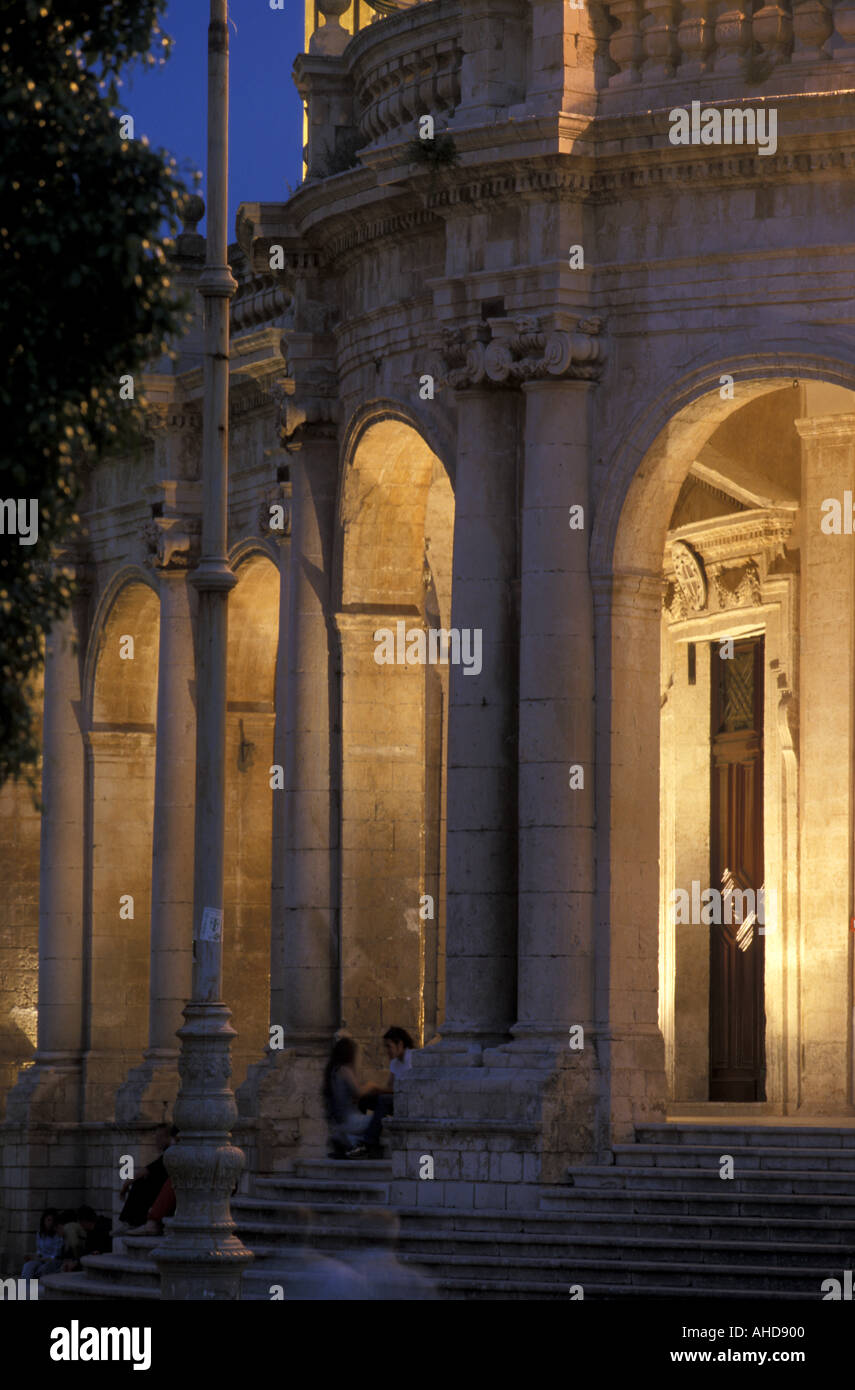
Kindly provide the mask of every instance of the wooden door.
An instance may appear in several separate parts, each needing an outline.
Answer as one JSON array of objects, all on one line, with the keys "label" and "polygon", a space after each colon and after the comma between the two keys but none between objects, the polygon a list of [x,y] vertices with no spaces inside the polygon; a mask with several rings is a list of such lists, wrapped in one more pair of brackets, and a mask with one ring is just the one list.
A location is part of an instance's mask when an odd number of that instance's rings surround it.
[{"label": "wooden door", "polygon": [[[763,844],[763,697],[764,645],[762,637],[734,641],[733,657],[722,659],[718,642],[711,648],[711,885],[721,891],[728,880],[757,893],[764,881]],[[765,1100],[764,940],[757,921],[740,930],[740,910],[731,910],[732,921],[710,926],[710,1101],[748,1102]]]}]

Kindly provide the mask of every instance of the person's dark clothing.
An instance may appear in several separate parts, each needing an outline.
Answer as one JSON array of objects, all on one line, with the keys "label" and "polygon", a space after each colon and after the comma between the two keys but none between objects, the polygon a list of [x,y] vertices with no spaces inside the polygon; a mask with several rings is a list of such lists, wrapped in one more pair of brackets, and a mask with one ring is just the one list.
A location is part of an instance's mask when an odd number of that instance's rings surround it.
[{"label": "person's dark clothing", "polygon": [[120,1214],[120,1221],[132,1227],[136,1227],[145,1223],[150,1209],[164,1185],[168,1177],[163,1157],[161,1154],[147,1166],[147,1174],[134,1180]]},{"label": "person's dark clothing", "polygon": [[370,1148],[379,1144],[381,1135],[383,1120],[389,1115],[393,1115],[394,1103],[393,1094],[381,1093],[375,1097],[371,1103],[373,1107],[373,1114],[365,1133],[363,1142]]},{"label": "person's dark clothing", "polygon": [[89,1255],[109,1253],[112,1247],[111,1230],[111,1222],[105,1216],[99,1216],[96,1220],[92,1230],[86,1232],[86,1236],[83,1254]]}]

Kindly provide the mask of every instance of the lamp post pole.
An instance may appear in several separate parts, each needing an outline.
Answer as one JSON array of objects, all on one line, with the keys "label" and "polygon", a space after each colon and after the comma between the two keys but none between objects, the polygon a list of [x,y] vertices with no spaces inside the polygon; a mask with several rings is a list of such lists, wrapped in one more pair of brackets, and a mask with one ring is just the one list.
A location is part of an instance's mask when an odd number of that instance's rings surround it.
[{"label": "lamp post pole", "polygon": [[181,1141],[167,1152],[166,1165],[176,1191],[177,1209],[164,1241],[154,1253],[164,1299],[239,1299],[242,1272],[252,1257],[235,1234],[228,1201],[243,1168],[244,1154],[230,1142],[237,1111],[230,1079],[231,1013],[221,999],[224,862],[225,755],[228,593],[236,581],[228,563],[228,452],[229,302],[237,287],[227,261],[228,81],[227,0],[211,0],[208,39],[207,228],[206,265],[197,285],[205,301],[202,555],[191,579],[199,594],[196,676],[197,714],[192,997],[184,1009],[185,1024],[179,1030],[181,1087],[174,1111]]}]

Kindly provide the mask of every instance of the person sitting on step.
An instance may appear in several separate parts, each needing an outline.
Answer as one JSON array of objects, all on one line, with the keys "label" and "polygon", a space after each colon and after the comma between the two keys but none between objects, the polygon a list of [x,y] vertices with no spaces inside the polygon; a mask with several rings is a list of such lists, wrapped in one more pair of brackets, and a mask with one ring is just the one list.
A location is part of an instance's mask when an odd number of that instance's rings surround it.
[{"label": "person sitting on step", "polygon": [[412,1072],[412,1052],[415,1046],[414,1041],[406,1030],[398,1026],[391,1026],[384,1035],[384,1044],[390,1068],[385,1087],[371,1087],[371,1093],[362,1100],[360,1107],[374,1112],[366,1129],[363,1142],[367,1149],[373,1153],[379,1153],[382,1125],[386,1116],[393,1114],[395,1081]]},{"label": "person sitting on step", "polygon": [[358,1054],[358,1046],[352,1038],[345,1036],[338,1038],[334,1044],[324,1072],[322,1091],[327,1115],[332,1158],[354,1158],[363,1156],[367,1151],[363,1136],[369,1124],[368,1116],[359,1112],[359,1101],[377,1091],[375,1086],[364,1085],[358,1080],[355,1068]]},{"label": "person sitting on step", "polygon": [[120,1215],[120,1225],[112,1234],[120,1235],[129,1233],[123,1227],[134,1228],[146,1221],[149,1210],[158,1197],[168,1177],[163,1155],[178,1136],[177,1127],[161,1123],[155,1132],[156,1158],[140,1171],[136,1178],[125,1180],[120,1195],[127,1197]]},{"label": "person sitting on step", "polygon": [[48,1208],[42,1214],[36,1239],[36,1253],[27,1260],[22,1269],[22,1278],[26,1280],[39,1277],[44,1274],[60,1271],[63,1246],[63,1234],[58,1228],[59,1213],[56,1208]]}]

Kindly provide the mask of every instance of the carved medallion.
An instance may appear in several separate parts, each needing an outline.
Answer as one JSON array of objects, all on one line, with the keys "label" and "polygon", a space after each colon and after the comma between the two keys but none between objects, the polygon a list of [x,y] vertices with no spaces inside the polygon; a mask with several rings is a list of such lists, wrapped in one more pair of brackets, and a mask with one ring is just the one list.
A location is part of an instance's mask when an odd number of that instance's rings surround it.
[{"label": "carved medallion", "polygon": [[702,560],[690,546],[681,541],[674,541],[672,545],[672,561],[674,566],[675,578],[680,594],[688,608],[695,611],[700,611],[706,607],[707,599],[707,583]]}]

